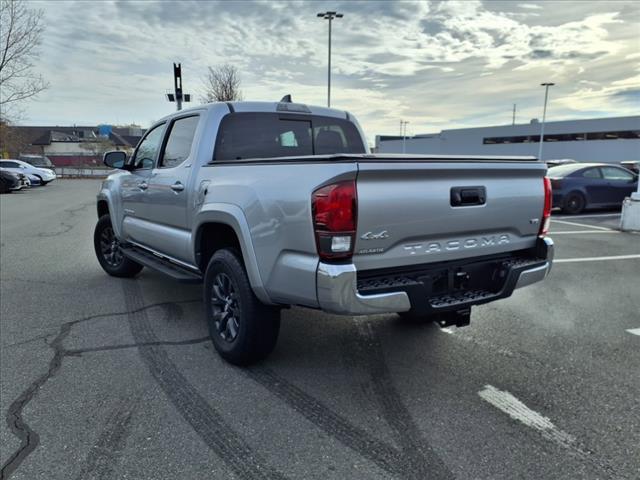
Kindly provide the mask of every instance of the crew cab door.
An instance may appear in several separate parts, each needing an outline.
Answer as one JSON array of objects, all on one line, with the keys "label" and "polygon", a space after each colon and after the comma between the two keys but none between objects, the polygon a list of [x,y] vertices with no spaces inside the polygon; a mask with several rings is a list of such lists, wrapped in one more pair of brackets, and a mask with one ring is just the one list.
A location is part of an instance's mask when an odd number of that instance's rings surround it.
[{"label": "crew cab door", "polygon": [[194,169],[193,162],[195,156],[194,138],[200,117],[197,113],[173,119],[167,128],[167,134],[155,168],[148,181],[147,202],[144,212],[149,234],[144,240],[145,245],[161,253],[182,261],[190,261],[190,235],[188,211],[189,201],[192,195],[193,188],[190,184],[191,174]]},{"label": "crew cab door", "polygon": [[149,184],[161,147],[166,124],[162,123],[149,130],[139,144],[130,161],[132,168],[129,175],[122,178],[121,185],[121,197],[123,210],[122,225],[122,231],[126,240],[145,245],[152,234],[144,223],[149,216],[147,192]]}]

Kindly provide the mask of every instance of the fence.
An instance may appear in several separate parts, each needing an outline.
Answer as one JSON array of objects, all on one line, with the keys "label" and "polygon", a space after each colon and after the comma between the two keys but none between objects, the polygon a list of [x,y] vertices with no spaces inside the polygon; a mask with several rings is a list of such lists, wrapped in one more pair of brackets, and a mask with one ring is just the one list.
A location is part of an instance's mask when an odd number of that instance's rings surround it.
[{"label": "fence", "polygon": [[55,169],[56,175],[61,178],[104,178],[114,170],[103,167],[83,167],[61,166],[57,166]]}]

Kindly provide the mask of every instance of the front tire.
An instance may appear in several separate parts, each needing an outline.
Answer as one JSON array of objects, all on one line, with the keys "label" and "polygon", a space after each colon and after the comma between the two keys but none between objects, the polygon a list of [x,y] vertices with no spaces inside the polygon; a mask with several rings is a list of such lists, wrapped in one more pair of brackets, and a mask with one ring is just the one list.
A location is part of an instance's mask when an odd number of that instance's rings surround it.
[{"label": "front tire", "polygon": [[275,347],[280,329],[280,309],[262,304],[255,295],[250,285],[248,277],[239,255],[234,249],[220,249],[212,256],[207,267],[204,280],[204,304],[210,335],[215,348],[224,359],[235,365],[248,365],[259,361],[267,357]]},{"label": "front tire", "polygon": [[111,276],[126,278],[131,278],[138,274],[143,268],[143,266],[125,257],[122,252],[119,241],[115,235],[109,215],[107,214],[100,217],[96,225],[94,233],[94,247],[97,258],[103,269]]}]

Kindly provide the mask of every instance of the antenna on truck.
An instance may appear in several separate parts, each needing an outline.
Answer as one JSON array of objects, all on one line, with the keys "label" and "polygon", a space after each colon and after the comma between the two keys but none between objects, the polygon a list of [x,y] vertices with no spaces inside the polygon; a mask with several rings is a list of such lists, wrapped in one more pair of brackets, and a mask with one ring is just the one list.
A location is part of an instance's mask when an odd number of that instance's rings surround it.
[{"label": "antenna on truck", "polygon": [[281,100],[280,99],[280,103],[292,103],[292,99],[291,94],[286,94],[288,95],[283,96]]}]

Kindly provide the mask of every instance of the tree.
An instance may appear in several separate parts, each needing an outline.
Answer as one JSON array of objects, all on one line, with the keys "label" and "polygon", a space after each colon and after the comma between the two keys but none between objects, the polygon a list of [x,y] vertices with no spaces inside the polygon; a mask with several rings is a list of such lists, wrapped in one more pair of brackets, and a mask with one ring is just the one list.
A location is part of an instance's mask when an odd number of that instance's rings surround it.
[{"label": "tree", "polygon": [[40,44],[44,27],[42,23],[43,11],[29,8],[25,0],[0,0],[0,116],[6,119],[8,110],[14,108],[17,102],[33,97],[48,87],[48,85],[41,76],[34,71],[34,63],[39,57],[38,48]]},{"label": "tree", "polygon": [[201,101],[206,103],[213,102],[235,101],[242,99],[242,94],[240,90],[240,79],[237,68],[228,64],[224,64],[216,67],[209,66],[207,75],[204,80],[205,93],[201,97]]}]

